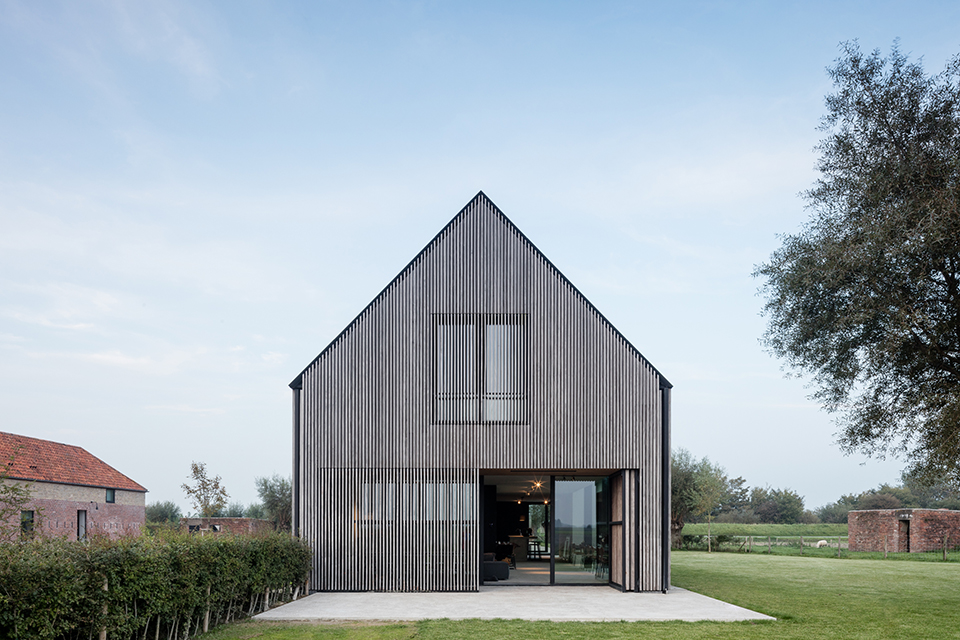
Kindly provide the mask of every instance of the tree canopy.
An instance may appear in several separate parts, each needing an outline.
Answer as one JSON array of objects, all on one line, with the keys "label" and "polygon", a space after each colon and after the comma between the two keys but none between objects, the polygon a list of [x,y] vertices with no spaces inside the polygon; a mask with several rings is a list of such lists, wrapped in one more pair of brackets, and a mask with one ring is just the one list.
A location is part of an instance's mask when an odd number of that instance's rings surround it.
[{"label": "tree canopy", "polygon": [[687,449],[679,448],[671,453],[671,530],[674,546],[680,546],[683,525],[688,522],[708,521],[750,523],[760,522],[779,523],[816,522],[816,516],[804,508],[803,498],[791,489],[750,488],[743,477],[729,478],[724,468],[710,461],[708,457],[697,459]]},{"label": "tree canopy", "polygon": [[290,530],[292,514],[292,489],[290,480],[276,474],[271,477],[256,477],[255,484],[266,516],[273,521],[275,526],[278,531]]},{"label": "tree canopy", "polygon": [[192,485],[184,483],[180,486],[191,500],[200,517],[211,517],[220,512],[226,507],[229,495],[221,483],[222,481],[220,475],[210,478],[207,473],[205,463],[191,462],[191,473]]},{"label": "tree canopy", "polygon": [[163,501],[161,502],[155,502],[147,505],[145,509],[145,515],[147,523],[162,523],[179,524],[182,514],[179,506],[171,501]]},{"label": "tree canopy", "polygon": [[766,280],[761,289],[768,326],[762,341],[792,369],[812,376],[815,398],[837,417],[839,443],[844,450],[882,457],[888,454],[903,455],[915,474],[933,478],[948,474],[954,483],[960,481],[960,144],[960,55],[939,74],[927,76],[920,62],[910,62],[895,44],[886,58],[877,50],[865,55],[855,42],[842,44],[842,55],[828,72],[834,84],[820,128],[825,134],[818,147],[820,179],[804,195],[812,216],[798,234],[782,236],[782,246],[753,274]]}]

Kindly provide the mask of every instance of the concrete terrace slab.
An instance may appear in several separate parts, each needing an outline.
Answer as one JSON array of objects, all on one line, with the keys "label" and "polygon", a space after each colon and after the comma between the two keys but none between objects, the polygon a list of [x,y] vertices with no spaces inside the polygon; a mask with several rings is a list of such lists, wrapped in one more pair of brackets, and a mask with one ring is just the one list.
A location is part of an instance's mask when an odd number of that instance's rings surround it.
[{"label": "concrete terrace slab", "polygon": [[371,620],[468,619],[511,619],[569,621],[707,621],[774,620],[772,617],[676,587],[665,593],[623,593],[610,588],[565,586],[537,587],[486,586],[474,593],[397,593],[375,592],[347,593],[317,593],[255,616],[259,620],[339,620],[348,621]]}]

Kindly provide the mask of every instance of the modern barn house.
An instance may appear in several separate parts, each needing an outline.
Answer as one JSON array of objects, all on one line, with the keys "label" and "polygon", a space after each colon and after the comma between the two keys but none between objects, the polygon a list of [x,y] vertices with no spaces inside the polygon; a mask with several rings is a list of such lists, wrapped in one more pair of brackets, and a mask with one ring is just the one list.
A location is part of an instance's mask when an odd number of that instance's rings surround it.
[{"label": "modern barn house", "polygon": [[627,591],[660,591],[669,588],[670,508],[670,384],[492,202],[481,192],[463,208],[382,292],[293,380],[294,530],[315,549],[311,588],[322,591],[473,591],[483,584],[603,584]]}]

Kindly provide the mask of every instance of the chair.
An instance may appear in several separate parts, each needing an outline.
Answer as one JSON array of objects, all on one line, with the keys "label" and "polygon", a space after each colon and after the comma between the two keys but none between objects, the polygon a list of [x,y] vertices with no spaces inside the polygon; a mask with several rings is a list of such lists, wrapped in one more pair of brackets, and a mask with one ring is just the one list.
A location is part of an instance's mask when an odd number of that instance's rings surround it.
[{"label": "chair", "polygon": [[528,539],[527,550],[527,558],[532,560],[534,559],[541,560],[544,550],[538,538],[532,537]]}]

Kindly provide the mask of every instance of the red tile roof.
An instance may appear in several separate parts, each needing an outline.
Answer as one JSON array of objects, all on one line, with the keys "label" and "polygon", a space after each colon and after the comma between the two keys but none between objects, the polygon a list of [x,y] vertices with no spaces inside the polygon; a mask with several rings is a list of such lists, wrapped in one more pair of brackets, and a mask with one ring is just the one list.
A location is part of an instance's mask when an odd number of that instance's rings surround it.
[{"label": "red tile roof", "polygon": [[0,432],[0,465],[6,468],[7,476],[15,479],[119,489],[133,491],[146,492],[145,488],[80,447],[8,433]]}]

